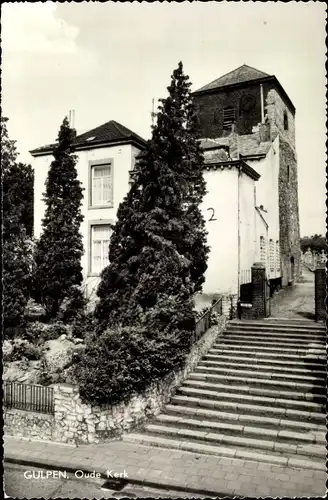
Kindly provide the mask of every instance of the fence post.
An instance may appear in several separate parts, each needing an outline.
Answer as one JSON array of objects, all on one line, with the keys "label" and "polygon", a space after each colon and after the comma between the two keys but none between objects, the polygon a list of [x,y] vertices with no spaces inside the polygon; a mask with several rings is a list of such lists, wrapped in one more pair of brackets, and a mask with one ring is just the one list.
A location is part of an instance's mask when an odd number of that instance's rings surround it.
[{"label": "fence post", "polygon": [[261,263],[254,263],[251,270],[252,284],[252,307],[250,313],[253,319],[260,318],[265,318],[266,314],[266,308],[265,299],[266,301],[265,292],[265,285],[266,275],[265,266]]},{"label": "fence post", "polygon": [[319,265],[315,270],[315,321],[326,321],[326,310],[325,306],[326,290],[326,273],[325,264]]}]

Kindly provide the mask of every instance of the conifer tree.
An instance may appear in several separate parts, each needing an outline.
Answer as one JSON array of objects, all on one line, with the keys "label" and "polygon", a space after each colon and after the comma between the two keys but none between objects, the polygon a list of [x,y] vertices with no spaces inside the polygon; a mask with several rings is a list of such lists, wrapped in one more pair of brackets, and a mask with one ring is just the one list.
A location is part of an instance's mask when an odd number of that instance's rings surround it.
[{"label": "conifer tree", "polygon": [[31,267],[32,263],[31,242],[29,238],[32,234],[33,224],[33,172],[31,166],[17,163],[17,153],[15,142],[9,138],[6,124],[9,119],[1,117],[1,159],[3,214],[2,241],[4,302],[3,300],[4,325],[6,329],[22,325],[24,321],[24,312],[29,297],[31,281]]},{"label": "conifer tree", "polygon": [[80,233],[80,226],[83,220],[81,212],[81,203],[83,196],[83,189],[77,175],[76,165],[77,159],[73,152],[73,143],[75,136],[75,131],[69,127],[68,119],[65,118],[59,130],[58,141],[53,152],[54,159],[51,164],[46,182],[46,190],[44,196],[46,207],[45,216],[42,222],[43,231],[36,246],[35,257],[35,267],[33,275],[33,291],[35,300],[44,306],[49,318],[55,318],[64,299],[76,298],[76,290],[82,283],[82,274],[81,259],[83,252],[82,237]]},{"label": "conifer tree", "polygon": [[[102,325],[113,322],[118,322],[124,325],[142,321],[147,317],[147,311],[159,303],[163,304],[163,297],[176,297],[176,303],[187,301],[189,306],[191,295],[201,289],[206,268],[207,253],[205,224],[199,206],[205,193],[205,184],[202,171],[203,165],[203,156],[197,141],[197,125],[190,94],[189,76],[184,75],[181,62],[178,67],[173,73],[168,97],[161,100],[157,117],[157,124],[153,127],[152,138],[148,143],[144,155],[136,165],[134,182],[128,194],[120,205],[109,248],[109,266],[102,272],[101,281],[97,292],[100,299],[95,312]],[[161,321],[165,323],[165,314],[160,312]]]}]

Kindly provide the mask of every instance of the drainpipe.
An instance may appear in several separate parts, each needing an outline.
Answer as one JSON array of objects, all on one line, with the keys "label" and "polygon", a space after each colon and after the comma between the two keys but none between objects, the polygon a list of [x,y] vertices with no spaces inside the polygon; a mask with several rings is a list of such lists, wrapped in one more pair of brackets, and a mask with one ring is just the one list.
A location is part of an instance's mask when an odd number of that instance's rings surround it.
[{"label": "drainpipe", "polygon": [[240,186],[241,172],[241,168],[242,167],[238,166],[238,277],[237,300],[239,300],[240,296],[240,250],[241,252],[240,245]]},{"label": "drainpipe", "polygon": [[260,88],[261,102],[261,123],[264,123],[264,101],[263,86],[264,85],[260,84]]}]

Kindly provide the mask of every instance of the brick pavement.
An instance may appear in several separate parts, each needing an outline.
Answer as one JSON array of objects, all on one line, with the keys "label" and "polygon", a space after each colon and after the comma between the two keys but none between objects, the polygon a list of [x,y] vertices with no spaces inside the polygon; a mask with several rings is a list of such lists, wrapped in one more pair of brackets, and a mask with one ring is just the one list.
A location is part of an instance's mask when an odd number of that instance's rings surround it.
[{"label": "brick pavement", "polygon": [[87,471],[95,471],[105,474],[106,470],[121,472],[126,471],[129,483],[168,489],[182,490],[215,497],[231,496],[250,497],[276,496],[283,497],[323,497],[326,492],[326,473],[321,471],[290,468],[250,461],[224,458],[212,455],[204,455],[175,450],[150,447],[117,441],[95,445],[85,445],[76,447],[51,443],[35,442],[9,437],[4,437],[4,450],[5,462],[20,463],[30,467],[35,466],[72,471],[79,469]]}]

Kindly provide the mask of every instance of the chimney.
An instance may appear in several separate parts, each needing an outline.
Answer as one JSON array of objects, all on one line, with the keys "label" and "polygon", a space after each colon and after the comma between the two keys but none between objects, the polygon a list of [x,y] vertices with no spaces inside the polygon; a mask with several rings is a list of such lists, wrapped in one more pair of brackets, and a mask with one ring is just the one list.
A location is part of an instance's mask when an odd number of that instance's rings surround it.
[{"label": "chimney", "polygon": [[69,110],[69,114],[68,119],[70,128],[75,129],[75,110],[73,109],[71,110]]},{"label": "chimney", "polygon": [[270,140],[270,128],[269,123],[260,123],[259,126],[259,141],[262,142],[266,142]]}]

